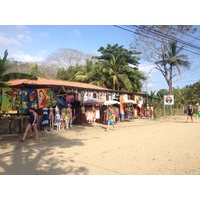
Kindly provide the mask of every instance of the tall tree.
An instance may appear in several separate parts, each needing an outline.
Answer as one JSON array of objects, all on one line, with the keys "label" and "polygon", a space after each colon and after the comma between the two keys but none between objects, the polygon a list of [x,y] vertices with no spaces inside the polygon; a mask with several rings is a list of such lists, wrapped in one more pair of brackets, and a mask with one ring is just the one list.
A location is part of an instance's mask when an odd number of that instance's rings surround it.
[{"label": "tall tree", "polygon": [[81,65],[85,64],[85,59],[93,57],[90,55],[88,55],[80,51],[75,49],[66,48],[62,48],[57,50],[47,57],[47,58],[44,63],[45,63],[46,66],[54,66],[58,68],[61,68],[68,69],[69,66],[74,66]]},{"label": "tall tree", "polygon": [[137,56],[141,53],[134,50],[129,50],[125,49],[123,45],[119,46],[120,45],[116,44],[112,46],[109,43],[106,48],[102,47],[101,46],[98,50],[101,54],[101,56],[96,56],[92,57],[95,58],[101,61],[102,60],[109,60],[113,57],[110,55],[114,55],[114,57],[116,57],[120,54],[123,59],[123,65],[128,65],[128,64],[136,66],[140,65],[139,64],[139,60],[141,59]]},{"label": "tall tree", "polygon": [[188,62],[188,57],[180,52],[183,50],[183,46],[179,47],[178,48],[177,41],[170,41],[169,44],[167,52],[163,52],[162,56],[162,60],[159,61],[155,63],[157,65],[157,69],[162,73],[165,78],[167,83],[169,87],[169,94],[172,94],[173,85],[172,84],[173,79],[177,74],[181,76],[181,67],[185,67],[185,68],[189,69],[190,65],[190,62]]},{"label": "tall tree", "polygon": [[102,63],[105,69],[105,73],[107,73],[108,80],[110,80],[112,89],[124,91],[141,91],[142,86],[141,81],[141,80],[146,79],[146,78],[143,73],[141,73],[138,69],[139,62],[140,58],[137,56],[141,53],[134,50],[128,50],[123,47],[116,44],[112,46],[109,43],[106,48],[102,47],[101,46],[98,50],[101,54],[101,56],[94,56],[93,58],[97,59],[98,63]]},{"label": "tall tree", "polygon": [[18,72],[6,73],[8,69],[7,65],[6,64],[7,59],[8,55],[8,51],[6,49],[4,53],[3,59],[0,59],[0,87],[8,87],[7,81],[8,82],[9,80],[16,79],[36,79],[38,78],[29,74],[23,73]]},{"label": "tall tree", "polygon": [[[189,37],[197,31],[197,28],[194,26],[186,25],[180,26],[182,25],[173,26],[175,25],[143,25],[141,26],[137,26],[135,33],[136,33],[134,42],[130,45],[132,49],[135,49],[142,52],[140,56],[148,62],[153,63],[155,64],[155,68],[160,71],[163,75],[165,79],[168,84],[171,84],[166,77],[170,76],[170,69],[166,68],[167,64],[163,62],[167,61],[166,57],[168,49],[169,42],[176,41],[182,46],[185,45],[189,45],[193,43],[195,39],[195,37]],[[194,57],[194,54],[189,54],[186,50],[184,54],[189,56],[188,59]],[[172,88],[172,87],[170,85],[169,87],[170,93]],[[187,37],[187,42],[183,40]],[[159,63],[162,59],[162,64],[161,62]]]},{"label": "tall tree", "polygon": [[90,83],[92,80],[92,72],[94,65],[91,59],[86,59],[86,64],[81,66],[80,67],[78,71],[75,75],[74,80],[77,81],[88,83]]},{"label": "tall tree", "polygon": [[44,71],[40,70],[38,64],[35,63],[31,65],[29,69],[29,74],[37,77],[42,77],[46,78],[47,77]]},{"label": "tall tree", "polygon": [[121,54],[118,54],[116,57],[112,54],[110,54],[111,59],[107,61],[104,61],[104,66],[105,66],[107,71],[109,75],[112,80],[112,89],[115,90],[120,90],[120,86],[122,82],[123,83],[127,90],[131,91],[132,89],[132,84],[127,75],[125,72],[124,59]]},{"label": "tall tree", "polygon": [[102,63],[97,63],[94,67],[91,74],[92,78],[92,80],[91,84],[96,85],[101,87],[110,88],[112,87],[112,85],[108,78],[108,75],[106,73],[106,69],[103,65]]}]

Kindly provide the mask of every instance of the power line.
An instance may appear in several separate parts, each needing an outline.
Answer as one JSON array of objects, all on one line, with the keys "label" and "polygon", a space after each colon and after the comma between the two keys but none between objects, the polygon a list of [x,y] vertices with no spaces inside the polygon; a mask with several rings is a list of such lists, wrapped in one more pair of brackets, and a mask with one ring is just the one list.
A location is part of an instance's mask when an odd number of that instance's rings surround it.
[{"label": "power line", "polygon": [[[160,40],[153,37],[148,36],[150,35],[146,35],[139,33],[138,33],[132,30],[130,30],[126,28],[115,25],[114,26],[121,29],[122,29],[126,31],[128,31],[135,34],[140,35],[144,37],[146,37],[150,39],[154,40],[158,42],[163,42],[163,41]],[[200,55],[200,53],[199,53],[186,49],[183,47],[182,49],[191,53],[193,53],[199,55]],[[198,47],[198,50],[200,50],[200,46],[199,48],[197,45],[196,48]],[[165,42],[164,42],[166,45],[169,43]],[[155,35],[157,34],[155,33],[154,33]],[[173,39],[176,40],[176,38]],[[193,47],[194,49],[195,47],[195,46]],[[166,36],[161,36],[164,37]],[[189,46],[191,46],[190,44]]]},{"label": "power line", "polygon": [[169,38],[167,39],[175,40],[182,44],[186,45],[195,49],[200,50],[200,47],[184,41],[184,40],[179,39],[174,37],[175,36],[168,35],[159,31],[155,30],[151,30],[150,28],[141,26],[133,25],[130,27],[130,26],[128,27],[133,28],[132,26],[137,27],[138,29],[147,31],[156,35],[158,35],[162,37]]}]

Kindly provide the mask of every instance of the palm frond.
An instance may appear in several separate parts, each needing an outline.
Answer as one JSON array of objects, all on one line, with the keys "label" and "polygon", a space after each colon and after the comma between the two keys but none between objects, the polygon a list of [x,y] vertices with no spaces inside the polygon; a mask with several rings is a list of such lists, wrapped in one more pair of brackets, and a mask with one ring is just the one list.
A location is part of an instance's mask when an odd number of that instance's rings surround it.
[{"label": "palm frond", "polygon": [[37,77],[34,76],[29,74],[21,73],[15,72],[17,73],[11,73],[5,74],[0,77],[1,79],[1,81],[6,82],[10,80],[19,79],[24,79],[37,80]]}]

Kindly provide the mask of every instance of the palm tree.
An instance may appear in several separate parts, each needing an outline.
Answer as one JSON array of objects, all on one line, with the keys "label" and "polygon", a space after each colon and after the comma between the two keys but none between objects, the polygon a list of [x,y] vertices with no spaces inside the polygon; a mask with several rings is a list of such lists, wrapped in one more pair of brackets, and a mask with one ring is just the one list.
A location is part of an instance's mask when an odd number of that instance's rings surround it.
[{"label": "palm tree", "polygon": [[130,90],[128,91],[138,92],[142,90],[142,85],[143,87],[141,80],[144,81],[147,79],[145,75],[143,75],[145,74],[141,72],[137,69],[139,68],[134,68],[127,66],[125,66],[125,75],[126,73],[132,85],[132,90]]},{"label": "palm tree", "polygon": [[91,73],[94,66],[93,67],[93,63],[92,60],[88,59],[86,59],[86,64],[82,66],[80,66],[80,69],[75,75],[74,81],[78,81],[86,83],[90,83],[92,81],[92,77]]},{"label": "palm tree", "polygon": [[35,80],[38,78],[34,76],[31,76],[33,75],[18,72],[10,73],[6,73],[7,69],[8,69],[6,65],[7,58],[8,54],[8,52],[9,51],[5,50],[3,59],[0,59],[0,87],[7,87],[9,86],[7,82],[10,80],[15,79],[30,79]]},{"label": "palm tree", "polygon": [[180,54],[183,49],[183,46],[179,48],[176,41],[172,41],[170,44],[168,52],[168,63],[170,66],[170,74],[169,91],[171,95],[172,93],[172,80],[176,75],[175,73],[173,76],[173,67],[175,67],[178,72],[178,73],[181,77],[181,72],[180,67],[184,67],[189,69],[190,65],[190,62],[188,62],[188,57],[186,55],[182,54]]},{"label": "palm tree", "polygon": [[105,67],[101,64],[103,63],[97,63],[94,67],[91,74],[92,78],[92,81],[90,82],[91,84],[106,88],[107,86],[109,89],[110,84],[106,73],[105,73],[106,71]]},{"label": "palm tree", "polygon": [[183,67],[189,69],[190,65],[190,62],[188,62],[188,58],[187,55],[181,54],[182,49],[183,51],[183,46],[179,47],[178,48],[177,41],[173,41],[169,43],[169,44],[167,52],[163,52],[161,61],[156,62],[156,64],[160,64],[164,66],[164,70],[162,72],[166,80],[169,87],[169,93],[172,94],[172,88],[173,90],[172,82],[173,78],[177,75],[176,71],[181,77],[181,68],[179,67]]},{"label": "palm tree", "polygon": [[112,54],[110,54],[111,58],[110,60],[106,61],[104,61],[104,65],[106,68],[107,73],[109,74],[111,79],[112,79],[112,89],[114,90],[118,90],[118,92],[121,88],[120,86],[123,84],[126,90],[131,91],[132,89],[132,85],[131,81],[130,81],[128,76],[125,71],[126,71],[126,66],[124,66],[124,60],[120,53],[116,57]]}]

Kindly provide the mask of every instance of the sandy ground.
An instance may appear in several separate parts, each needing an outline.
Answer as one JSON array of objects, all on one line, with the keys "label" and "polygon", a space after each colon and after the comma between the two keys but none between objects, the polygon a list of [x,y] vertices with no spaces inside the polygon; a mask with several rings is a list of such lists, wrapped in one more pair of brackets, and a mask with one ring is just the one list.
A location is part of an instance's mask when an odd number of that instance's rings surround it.
[{"label": "sandy ground", "polygon": [[100,124],[83,126],[75,125],[71,129],[64,131],[54,131],[51,133],[39,133],[40,139],[36,142],[32,139],[27,138],[25,142],[20,142],[17,137],[0,140],[0,175],[10,175],[66,175],[187,175],[200,175],[200,123],[195,122],[195,117],[193,123],[190,122],[186,123],[186,116],[174,116],[172,117],[158,120],[142,119],[136,119],[131,122],[121,122],[116,125],[116,130],[112,130],[106,131],[106,125]]}]

